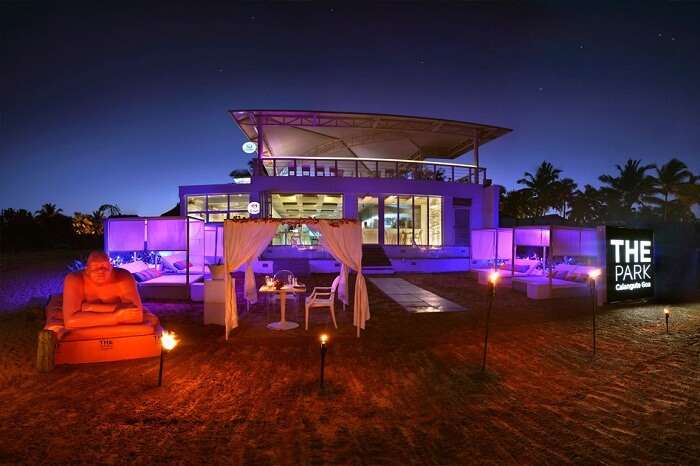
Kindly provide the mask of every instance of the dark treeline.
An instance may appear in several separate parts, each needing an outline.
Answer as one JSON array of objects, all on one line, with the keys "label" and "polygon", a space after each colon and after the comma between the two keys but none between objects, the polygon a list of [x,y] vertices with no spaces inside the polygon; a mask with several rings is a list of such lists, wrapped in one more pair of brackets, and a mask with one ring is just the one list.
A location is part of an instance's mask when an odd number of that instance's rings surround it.
[{"label": "dark treeline", "polygon": [[73,216],[66,216],[55,204],[47,203],[40,210],[33,212],[23,209],[5,209],[0,212],[0,251],[4,252],[64,248],[99,248],[103,244],[104,220],[110,216],[121,215],[120,209],[116,205],[105,204],[90,214],[75,212]]},{"label": "dark treeline", "polygon": [[624,165],[615,165],[616,173],[600,175],[601,186],[597,188],[587,184],[580,188],[573,179],[562,177],[562,171],[546,161],[541,163],[534,173],[526,172],[518,182],[523,188],[501,193],[500,211],[502,218],[510,218],[523,223],[548,215],[558,215],[564,223],[588,226],[605,224],[618,225],[667,222],[679,222],[690,223],[698,221],[692,209],[700,205],[700,176],[693,174],[683,162],[674,158],[662,165],[644,165],[641,160],[628,159]]}]

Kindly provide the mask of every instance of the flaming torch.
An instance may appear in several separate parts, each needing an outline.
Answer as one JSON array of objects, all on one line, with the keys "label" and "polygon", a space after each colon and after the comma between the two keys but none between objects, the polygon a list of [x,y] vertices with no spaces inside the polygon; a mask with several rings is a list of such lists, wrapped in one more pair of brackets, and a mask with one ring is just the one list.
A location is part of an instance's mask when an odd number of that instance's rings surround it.
[{"label": "flaming torch", "polygon": [[324,376],[325,362],[325,358],[327,351],[328,334],[322,334],[319,339],[320,341],[320,388],[323,389],[324,387]]},{"label": "flaming torch", "polygon": [[486,366],[487,349],[489,332],[490,316],[493,304],[495,297],[496,289],[496,285],[499,278],[499,272],[495,271],[490,274],[488,279],[490,290],[489,297],[489,301],[487,311],[486,319],[485,338],[484,343],[482,365],[481,370],[482,374],[485,370]]},{"label": "flaming torch", "polygon": [[170,351],[177,345],[178,341],[174,333],[163,330],[160,340],[161,340],[160,364],[159,369],[158,384],[159,388],[162,384],[162,380],[164,361],[164,353]]},{"label": "flaming torch", "polygon": [[592,340],[593,342],[593,353],[595,357],[596,351],[596,322],[597,304],[596,281],[601,273],[601,269],[593,269],[588,273],[589,279],[589,284],[591,292],[592,308],[592,318],[593,328],[592,326],[593,336]]},{"label": "flaming torch", "polygon": [[666,327],[666,333],[669,334],[669,326],[670,310],[667,306],[666,308],[664,308],[665,319]]}]

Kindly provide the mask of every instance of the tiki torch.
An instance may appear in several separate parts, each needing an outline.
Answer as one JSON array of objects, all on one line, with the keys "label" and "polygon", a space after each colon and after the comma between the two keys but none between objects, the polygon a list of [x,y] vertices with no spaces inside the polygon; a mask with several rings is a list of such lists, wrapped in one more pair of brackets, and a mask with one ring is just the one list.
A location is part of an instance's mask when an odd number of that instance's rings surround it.
[{"label": "tiki torch", "polygon": [[327,350],[328,335],[322,334],[319,339],[320,341],[320,388],[323,389],[324,387],[324,378],[325,362],[325,358]]},{"label": "tiki torch", "polygon": [[496,290],[496,285],[499,278],[499,274],[496,270],[489,275],[488,281],[490,289],[489,296],[489,301],[488,305],[486,318],[485,337],[483,351],[483,355],[481,371],[482,373],[485,371],[486,365],[487,349],[489,332],[490,316],[495,296]]},{"label": "tiki torch", "polygon": [[666,327],[666,333],[669,334],[669,326],[670,310],[667,306],[666,308],[664,308],[665,319]]},{"label": "tiki torch", "polygon": [[593,269],[588,273],[589,279],[589,284],[591,292],[592,312],[592,330],[593,354],[596,355],[596,324],[597,302],[596,284],[596,280],[601,274],[601,269]]},{"label": "tiki torch", "polygon": [[164,361],[164,353],[170,351],[177,345],[178,341],[173,333],[164,330],[162,333],[160,340],[161,340],[160,364],[159,369],[158,384],[159,388],[162,384],[162,380]]}]

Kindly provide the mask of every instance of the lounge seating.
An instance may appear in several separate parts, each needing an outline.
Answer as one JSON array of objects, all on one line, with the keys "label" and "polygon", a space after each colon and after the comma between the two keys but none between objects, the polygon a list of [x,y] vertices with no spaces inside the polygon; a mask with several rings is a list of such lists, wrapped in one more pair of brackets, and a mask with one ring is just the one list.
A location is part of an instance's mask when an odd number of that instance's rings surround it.
[{"label": "lounge seating", "polygon": [[588,273],[594,267],[559,264],[552,272],[551,284],[549,276],[539,276],[517,277],[513,278],[513,289],[527,294],[528,298],[533,299],[548,299],[570,297],[586,296],[589,292],[588,277]]},{"label": "lounge seating", "polygon": [[[501,285],[510,286],[512,277],[524,277],[542,274],[541,270],[537,268],[540,264],[540,260],[522,259],[515,259],[515,270],[514,272],[508,264],[503,265],[496,270],[499,272],[499,281]],[[472,271],[477,273],[478,283],[484,285],[488,284],[489,276],[494,270],[494,268],[482,268],[472,269]]]},{"label": "lounge seating", "polygon": [[[184,253],[176,253],[162,258],[163,271],[159,271],[142,261],[136,261],[119,265],[118,267],[131,272],[137,282],[138,289],[143,299],[187,299],[188,295],[186,286],[187,282],[187,268],[183,268]],[[192,265],[189,269],[189,284],[201,282],[204,276],[203,267]]]},{"label": "lounge seating", "polygon": [[46,324],[44,329],[54,332],[56,337],[55,358],[55,365],[114,361],[158,356],[161,350],[160,337],[162,329],[156,316],[144,310],[144,318],[143,323],[88,327],[70,329],[66,328],[63,321],[62,308],[62,295],[53,295],[46,308]]}]

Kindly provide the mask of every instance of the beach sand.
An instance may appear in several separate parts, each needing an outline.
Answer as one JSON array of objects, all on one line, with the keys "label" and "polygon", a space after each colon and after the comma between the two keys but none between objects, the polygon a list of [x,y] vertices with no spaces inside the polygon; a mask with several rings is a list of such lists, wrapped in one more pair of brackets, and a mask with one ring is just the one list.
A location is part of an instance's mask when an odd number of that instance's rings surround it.
[{"label": "beach sand", "polygon": [[[278,317],[263,306],[254,307],[226,342],[222,326],[202,326],[202,305],[185,303],[147,303],[167,328],[176,332],[182,343],[166,356],[163,388],[156,388],[158,359],[55,368],[53,372],[41,375],[34,370],[36,334],[42,325],[42,310],[36,306],[4,309],[0,314],[0,464],[61,464],[331,464],[376,465],[439,464],[652,464],[698,464],[700,453],[700,304],[672,307],[671,334],[666,336],[661,305],[608,307],[600,310],[597,357],[591,355],[591,311],[587,299],[536,302],[508,289],[499,289],[493,311],[486,374],[480,374],[487,290],[464,273],[447,274],[408,274],[399,276],[465,306],[468,311],[442,314],[410,314],[369,284],[372,317],[360,339],[355,338],[351,312],[339,311],[339,331],[329,328],[327,312],[316,312],[309,332],[299,329],[283,333],[266,330],[265,323]],[[46,286],[26,283],[52,274],[26,266],[14,272],[15,288],[25,283],[30,288],[3,298],[3,307],[56,289],[57,275]],[[319,353],[318,335],[324,330],[330,334],[325,391],[318,390]],[[310,285],[328,285],[333,276],[318,275],[304,280]],[[52,270],[58,275],[63,273],[58,264]],[[297,319],[293,307],[288,318]]]}]

